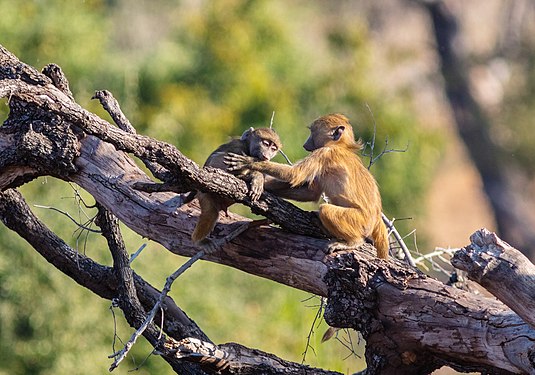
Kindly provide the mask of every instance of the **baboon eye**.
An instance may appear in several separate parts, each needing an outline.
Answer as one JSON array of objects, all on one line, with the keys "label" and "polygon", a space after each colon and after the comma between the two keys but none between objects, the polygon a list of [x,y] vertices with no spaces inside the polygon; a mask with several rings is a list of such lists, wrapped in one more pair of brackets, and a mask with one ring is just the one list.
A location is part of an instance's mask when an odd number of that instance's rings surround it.
[{"label": "baboon eye", "polygon": [[270,147],[271,144],[272,143],[267,140],[263,140],[262,143],[264,146],[269,147]]}]

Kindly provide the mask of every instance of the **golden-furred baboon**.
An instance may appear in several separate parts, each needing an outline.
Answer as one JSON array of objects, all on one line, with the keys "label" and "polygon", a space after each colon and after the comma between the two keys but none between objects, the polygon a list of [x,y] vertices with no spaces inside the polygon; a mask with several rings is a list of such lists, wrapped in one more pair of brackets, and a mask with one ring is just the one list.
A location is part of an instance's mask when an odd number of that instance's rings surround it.
[{"label": "golden-furred baboon", "polygon": [[[280,139],[276,132],[270,128],[263,128],[255,129],[251,127],[242,134],[242,136],[220,146],[208,157],[204,165],[207,166],[228,170],[228,167],[224,161],[224,157],[229,153],[242,154],[247,156],[256,161],[266,161],[270,160],[275,156],[282,146]],[[211,241],[206,238],[213,229],[219,216],[219,211],[224,211],[235,202],[209,193],[199,192],[195,194],[200,204],[201,212],[197,223],[192,235],[193,242],[204,247],[209,251],[215,250]],[[230,172],[250,183],[250,195],[252,200],[257,200],[263,192],[264,186],[264,176],[261,172],[246,169],[242,169],[238,172]]]},{"label": "golden-furred baboon", "polygon": [[367,240],[372,240],[377,250],[377,256],[387,259],[389,250],[388,233],[381,216],[382,206],[379,190],[375,180],[356,153],[362,149],[362,143],[355,140],[353,130],[347,118],[340,114],[330,114],[316,119],[309,127],[311,134],[303,147],[312,153],[292,166],[266,161],[256,161],[252,158],[244,155],[229,154],[225,159],[230,171],[237,171],[243,169],[258,171],[289,183],[292,188],[306,189],[306,193],[301,194],[281,191],[279,195],[298,200],[318,201],[322,194],[326,196],[328,203],[321,204],[319,208],[319,217],[326,230],[336,239],[343,240],[346,244],[332,244],[331,249],[357,246]]}]

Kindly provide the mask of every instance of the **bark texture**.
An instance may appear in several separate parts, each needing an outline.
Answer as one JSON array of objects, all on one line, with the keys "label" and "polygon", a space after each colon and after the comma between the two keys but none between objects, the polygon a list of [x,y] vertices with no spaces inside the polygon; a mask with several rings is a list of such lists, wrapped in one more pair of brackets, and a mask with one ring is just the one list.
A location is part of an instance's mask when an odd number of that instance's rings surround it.
[{"label": "bark texture", "polygon": [[471,236],[472,244],[457,252],[451,262],[456,268],[466,271],[470,279],[478,283],[507,305],[533,327],[535,327],[535,267],[526,256],[486,229],[482,229]]},{"label": "bark texture", "polygon": [[[285,201],[264,192],[259,202],[250,202],[244,182],[219,170],[200,168],[173,146],[135,133],[120,115],[113,117],[119,128],[86,111],[74,102],[59,68],[50,68],[44,73],[56,75],[54,80],[21,62],[0,45],[0,95],[9,98],[10,115],[0,130],[0,220],[23,238],[55,267],[103,298],[118,299],[130,324],[136,328],[158,298],[159,293],[128,267],[115,217],[141,235],[158,242],[173,253],[190,256],[198,252],[189,239],[199,210],[195,201],[185,205],[177,192],[195,189],[216,193],[247,205],[255,212],[265,215],[281,227],[267,226],[253,227],[204,259],[226,265],[328,298],[325,318],[332,326],[358,329],[366,340],[367,374],[426,374],[445,364],[462,371],[476,371],[492,374],[527,374],[535,372],[535,330],[524,320],[528,314],[509,304],[518,314],[498,300],[483,297],[450,287],[395,259],[385,260],[374,258],[375,250],[367,244],[358,250],[327,254],[327,244],[314,213],[305,212]],[[239,344],[214,344],[202,331],[169,297],[165,299],[164,339],[154,339],[155,326],[143,333],[177,373],[279,374],[334,374],[327,370],[312,369]],[[101,265],[71,249],[33,215],[15,188],[40,175],[51,175],[77,184],[90,193],[102,207],[100,224],[114,258],[114,267]],[[138,183],[152,183],[151,179],[137,166],[128,153],[149,163],[172,191],[148,193],[134,188]],[[246,219],[232,214],[221,219],[214,232],[215,237],[224,237]],[[106,92],[95,95],[111,112],[120,110]],[[476,242],[471,245],[483,249],[494,244]]]}]

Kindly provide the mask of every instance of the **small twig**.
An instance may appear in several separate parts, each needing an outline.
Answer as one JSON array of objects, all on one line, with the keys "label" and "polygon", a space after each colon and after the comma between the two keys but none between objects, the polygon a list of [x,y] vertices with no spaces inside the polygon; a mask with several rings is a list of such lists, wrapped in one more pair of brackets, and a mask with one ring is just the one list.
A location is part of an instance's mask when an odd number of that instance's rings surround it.
[{"label": "small twig", "polygon": [[[157,313],[161,308],[163,301],[167,296],[174,281],[197,261],[207,254],[207,250],[201,249],[166,279],[166,282],[159,296],[157,301],[147,316],[145,320],[133,334],[125,345],[123,349],[110,355],[108,358],[115,358],[109,370],[110,372],[114,370],[126,356],[137,340],[152,322]],[[260,225],[269,221],[267,220],[258,220],[242,224],[222,239],[214,241],[217,248],[220,248],[241,234],[252,226]]]},{"label": "small twig", "polygon": [[371,109],[366,102],[366,107],[372,118],[373,124],[373,133],[371,142],[365,142],[365,150],[367,146],[371,149],[369,154],[363,151],[363,156],[369,157],[369,162],[368,169],[371,169],[372,165],[376,163],[382,156],[389,153],[398,152],[405,152],[408,150],[409,144],[408,142],[405,149],[388,149],[388,137],[385,138],[385,145],[382,151],[378,155],[374,157],[374,154],[376,138],[377,124],[373,113]]},{"label": "small twig", "polygon": [[[365,144],[370,146],[370,162],[368,166],[368,169],[370,169],[373,163],[373,154],[375,146],[376,132],[377,125],[376,122],[373,112],[367,102],[365,105],[372,118],[373,124],[373,132],[371,144],[368,142]],[[363,151],[363,155],[368,156],[364,154],[364,152]]]},{"label": "small twig", "polygon": [[[89,233],[91,232],[86,231],[85,232],[83,228],[78,227],[73,233],[73,235],[76,234],[76,249],[80,254],[80,252],[85,255],[89,239]],[[80,241],[82,241],[82,235],[83,237],[83,243],[82,247],[83,249],[84,250],[80,251]],[[92,221],[87,221],[86,223],[92,223]],[[85,224],[83,225],[86,226]]]},{"label": "small twig", "polygon": [[[289,165],[292,165],[292,163],[288,157],[282,150],[283,149],[279,149],[279,152],[284,158]],[[273,127],[275,112],[276,111],[273,111],[271,116],[269,128],[272,129]]]},{"label": "small twig", "polygon": [[[449,277],[451,276],[452,269],[449,260],[444,257],[445,253],[446,254],[452,257],[455,252],[460,250],[456,248],[452,249],[436,248],[433,252],[422,255],[414,260],[416,263],[427,271],[429,271],[429,267],[426,266],[425,261],[428,261],[430,264],[432,269],[440,272]],[[440,260],[450,268],[450,270],[440,265],[436,259]]]},{"label": "small twig", "polygon": [[418,247],[417,238],[416,230],[413,230],[411,233],[415,234],[411,237],[413,237],[413,242],[414,248],[413,253],[417,254],[415,255],[420,255],[421,253]]},{"label": "small twig", "polygon": [[68,213],[54,207],[41,205],[34,205],[34,207],[48,209],[58,212],[61,214],[65,215],[67,217],[76,224],[79,228],[95,233],[101,233],[101,231],[93,229],[83,225],[84,224],[79,223]]},{"label": "small twig", "polygon": [[418,258],[414,259],[415,263],[419,263],[425,260],[430,260],[434,257],[445,254],[452,255],[456,252],[460,250],[459,248],[448,249],[440,248],[436,248],[436,250],[432,252],[423,255]]},{"label": "small twig", "polygon": [[289,165],[293,165],[289,158],[288,157],[282,150],[283,149],[279,149],[279,153],[284,157],[286,161]]},{"label": "small twig", "polygon": [[358,358],[362,358],[355,350],[355,348],[353,342],[351,338],[351,333],[349,329],[345,328],[341,330],[346,334],[342,337],[348,337],[345,341],[340,338],[338,334],[336,334],[335,339],[337,341],[350,352],[349,353],[345,358],[344,356],[343,360],[345,360],[353,356]]},{"label": "small twig", "polygon": [[375,163],[384,155],[389,153],[398,152],[405,152],[408,150],[409,146],[409,142],[407,142],[405,149],[387,149],[388,143],[388,137],[386,137],[385,140],[385,145],[382,151],[375,157],[370,157],[370,162],[369,169]]},{"label": "small twig", "polygon": [[393,222],[388,219],[384,213],[382,213],[382,217],[383,221],[389,230],[394,236],[396,240],[400,246],[404,254],[407,261],[412,267],[416,267],[416,264],[411,255],[409,250],[406,245],[396,228],[394,227]]},{"label": "small twig", "polygon": [[302,363],[304,363],[305,362],[307,353],[309,348],[313,351],[314,354],[316,354],[314,347],[310,344],[311,339],[314,334],[314,328],[316,324],[319,320],[321,316],[324,309],[325,303],[324,298],[320,298],[320,304],[316,313],[313,321],[310,328],[309,332],[307,336],[306,344],[304,352],[302,354]]},{"label": "small twig", "polygon": [[155,350],[153,349],[141,362],[141,363],[134,368],[130,370],[128,370],[128,372],[132,372],[139,371],[151,356],[154,354]]},{"label": "small twig", "polygon": [[113,309],[113,308],[117,306],[117,302],[116,300],[112,300],[112,304],[110,306],[110,311],[112,315],[114,331],[114,333],[112,341],[112,350],[115,351],[116,338],[117,339],[121,340],[120,339],[117,334],[117,322],[115,313]]},{"label": "small twig", "polygon": [[158,341],[159,340],[163,337],[164,333],[163,331],[164,323],[165,314],[164,316],[164,310],[165,309],[161,308],[161,313],[160,326],[159,324],[160,329],[158,337]]},{"label": "small twig", "polygon": [[[410,236],[416,235],[416,229],[413,229],[413,230],[409,232],[409,233],[404,236],[403,235],[403,239],[408,238]],[[400,219],[395,219],[398,220]]]},{"label": "small twig", "polygon": [[[89,228],[93,225],[96,219],[96,216],[90,217],[84,209],[84,207],[88,209],[91,208],[95,208],[95,204],[89,205],[83,198],[80,193],[80,191],[74,184],[70,182],[69,185],[73,191],[74,195],[73,199],[75,201],[78,213],[79,218],[78,219],[81,224],[73,233],[73,235],[76,235],[76,249],[79,250],[79,243],[84,235],[83,244],[83,254],[86,254],[86,249],[89,237],[89,231],[85,231],[84,229]],[[85,217],[86,221],[82,223],[81,218],[82,216]]]},{"label": "small twig", "polygon": [[425,254],[414,260],[417,264],[425,260],[429,260],[438,255],[448,254],[449,255],[453,255],[455,252],[461,250],[457,248],[453,249],[445,249],[438,247],[440,248],[436,248],[433,252]]},{"label": "small twig", "polygon": [[141,245],[138,250],[131,255],[129,260],[129,264],[133,264],[131,263],[138,257],[141,252],[147,245],[147,243],[145,243]]},{"label": "small twig", "polygon": [[[81,202],[85,208],[95,208],[95,204],[90,205],[87,203],[85,201],[81,195],[80,193],[80,189],[77,188],[74,183],[70,182],[69,181],[69,186],[70,186],[74,193],[74,198],[77,202]],[[82,210],[80,211],[84,212],[85,215],[89,220],[89,216]]]}]

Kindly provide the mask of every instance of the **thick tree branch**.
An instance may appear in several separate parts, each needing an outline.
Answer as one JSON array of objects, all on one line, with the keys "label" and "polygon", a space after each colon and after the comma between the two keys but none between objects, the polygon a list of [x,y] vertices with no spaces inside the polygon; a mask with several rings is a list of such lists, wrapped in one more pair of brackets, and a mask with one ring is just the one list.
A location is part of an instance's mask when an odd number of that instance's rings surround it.
[{"label": "thick tree branch", "polygon": [[535,331],[501,302],[449,287],[438,281],[399,263],[372,261],[362,251],[331,256],[328,261],[329,270],[325,278],[329,292],[325,315],[326,322],[335,327],[351,327],[361,331],[367,341],[366,356],[370,373],[393,374],[426,374],[446,364],[459,370],[508,374],[530,373],[535,371]]},{"label": "thick tree branch", "polygon": [[[45,226],[31,211],[20,194],[14,190],[7,190],[0,193],[0,219],[4,224],[27,240],[43,257],[61,271],[81,285],[105,299],[124,298],[119,289],[126,288],[130,290],[124,306],[128,321],[135,326],[140,323],[143,313],[141,309],[146,310],[151,309],[161,293],[132,272],[133,285],[128,282],[129,272],[123,267],[124,263],[117,251],[121,247],[119,238],[114,231],[113,219],[107,214],[101,220],[103,231],[115,252],[116,264],[113,268],[103,266],[71,248]],[[231,343],[215,346],[201,330],[176,306],[171,298],[167,297],[162,306],[165,313],[163,330],[171,337],[160,343],[157,329],[152,330],[149,340],[178,373],[193,375],[218,372],[223,366],[228,374],[302,374],[307,372],[317,374],[337,374],[332,372],[311,368],[307,366],[282,360],[270,354]],[[185,342],[202,343],[203,347],[211,348],[212,353],[201,350],[197,352],[185,351]],[[142,306],[126,306],[138,298]],[[121,280],[116,276],[119,271],[128,281]],[[130,294],[133,290],[137,291],[136,296]],[[128,314],[141,314],[134,317]]]},{"label": "thick tree branch", "polygon": [[470,279],[478,283],[507,305],[528,323],[535,328],[535,267],[526,256],[500,239],[493,233],[483,228],[471,236],[471,244],[456,252],[451,262],[456,268],[466,271]]},{"label": "thick tree branch", "polygon": [[[182,255],[191,256],[199,250],[189,241],[194,224],[190,217],[199,215],[198,207],[194,203],[176,208],[178,195],[170,193],[147,194],[131,188],[132,182],[149,181],[149,179],[126,154],[117,151],[112,145],[103,142],[94,137],[86,136],[77,143],[67,146],[62,144],[42,150],[38,148],[32,149],[43,159],[50,155],[49,149],[64,147],[63,152],[70,155],[75,173],[69,175],[68,180],[75,182],[94,196],[96,200],[109,209],[122,221],[138,233],[162,244],[168,249]],[[311,268],[307,264],[309,258],[317,257],[322,258],[324,254],[319,249],[310,250],[314,243],[319,244],[309,237],[300,237],[266,226],[250,230],[227,246],[223,251],[208,257],[209,260],[219,259],[223,264],[241,264],[240,269],[247,269],[252,259],[246,256],[246,251],[261,257],[268,257],[272,246],[284,247],[285,242],[301,238],[302,246],[300,252],[294,252],[294,256],[303,260],[303,264],[296,264],[295,276],[287,274],[287,257],[281,256],[271,259],[272,263],[265,269],[256,269],[254,273],[263,276],[273,277],[280,282],[319,294],[325,294],[325,289],[320,285],[311,284],[298,275],[306,275],[313,271],[318,276],[324,271]],[[41,140],[51,131],[50,139],[56,139],[69,134],[67,127],[60,127],[56,130],[52,127],[42,127],[34,144],[44,144],[52,142]],[[227,224],[246,219],[233,215],[222,217],[215,233],[217,237],[224,236],[233,229]],[[13,180],[9,177],[13,174],[20,176],[25,167],[17,168],[13,167],[0,170],[0,176],[6,176],[4,180]],[[266,245],[259,247],[243,246],[259,236],[268,239]],[[11,149],[15,153],[22,147],[14,142],[6,151]],[[58,170],[67,162],[63,162],[57,166],[50,166],[51,170]],[[51,163],[64,160],[58,157],[46,162]],[[272,275],[277,269],[281,272],[276,276]],[[24,163],[24,158],[16,163]],[[0,127],[0,140],[3,135]],[[324,241],[318,243],[328,244]]]},{"label": "thick tree branch", "polygon": [[[58,117],[64,122],[76,125],[84,131],[114,145],[117,149],[131,153],[141,159],[159,163],[173,174],[177,181],[185,181],[188,190],[199,190],[214,193],[250,206],[253,212],[265,216],[290,231],[315,237],[325,237],[319,225],[319,221],[316,215],[302,211],[293,205],[268,193],[264,193],[261,199],[253,202],[247,194],[248,190],[244,182],[225,172],[211,168],[202,169],[173,146],[141,135],[128,133],[112,125],[74,103],[61,91],[52,85],[31,84],[24,78],[28,75],[35,74],[35,70],[22,63],[0,45],[0,64],[7,67],[0,70],[0,96],[10,98],[10,108],[20,115],[27,111],[27,107],[47,113],[53,117]],[[26,103],[22,108],[11,103],[13,99]],[[49,82],[44,75],[41,82]],[[8,69],[16,64],[17,69]],[[25,74],[17,74],[18,70]]]}]

